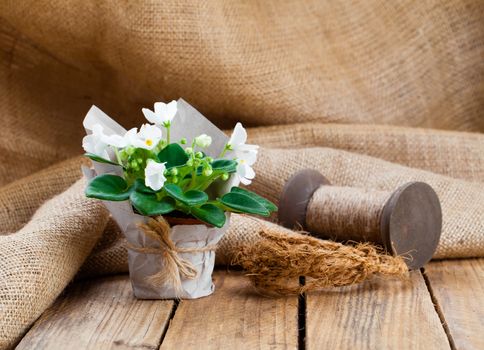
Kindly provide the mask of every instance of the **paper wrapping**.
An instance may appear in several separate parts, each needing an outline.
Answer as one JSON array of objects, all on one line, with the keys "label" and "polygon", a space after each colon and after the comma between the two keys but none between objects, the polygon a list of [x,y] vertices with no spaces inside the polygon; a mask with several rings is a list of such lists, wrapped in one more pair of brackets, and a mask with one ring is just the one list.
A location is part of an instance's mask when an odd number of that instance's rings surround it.
[{"label": "paper wrapping", "polygon": [[[186,299],[193,299],[203,297],[213,293],[214,287],[211,276],[213,271],[215,260],[215,250],[201,252],[179,253],[180,257],[192,263],[198,272],[197,277],[193,279],[180,278],[184,295],[176,295],[172,286],[166,285],[157,286],[149,283],[148,278],[164,268],[164,262],[161,254],[148,254],[135,251],[128,248],[128,261],[130,277],[134,294],[139,299],[171,299],[179,297]],[[178,111],[172,122],[171,133],[171,141],[176,142],[184,137],[190,140],[199,135],[204,133],[212,136],[212,144],[203,151],[208,155],[216,159],[228,141],[228,137],[220,130],[181,98],[178,102]],[[149,218],[135,213],[129,201],[102,201],[107,208],[125,236],[128,242],[137,247],[159,248],[160,243],[146,236],[143,231],[138,228],[138,224],[147,223]],[[177,225],[172,227],[170,236],[177,248],[201,248],[211,245],[216,245],[225,233],[229,225],[230,214],[226,212],[227,222],[222,228],[210,227],[202,224],[198,225]],[[83,124],[88,134],[94,125],[101,124],[108,135],[116,134],[123,135],[126,130],[94,105],[85,117]],[[112,174],[123,176],[122,167],[93,161],[93,170],[83,166],[83,173],[89,179],[101,174]],[[236,177],[232,177],[227,181],[212,185],[212,194],[216,196],[228,192],[232,186],[237,186],[239,182]]]}]

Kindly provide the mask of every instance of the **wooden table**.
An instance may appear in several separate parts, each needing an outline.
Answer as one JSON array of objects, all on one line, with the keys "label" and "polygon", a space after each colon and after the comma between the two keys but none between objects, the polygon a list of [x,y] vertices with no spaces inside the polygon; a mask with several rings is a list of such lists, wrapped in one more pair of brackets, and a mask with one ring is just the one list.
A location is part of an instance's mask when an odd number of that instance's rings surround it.
[{"label": "wooden table", "polygon": [[196,300],[176,302],[167,300],[143,301],[134,299],[128,277],[123,275],[75,283],[43,314],[18,345],[17,349],[140,349],[285,349],[484,349],[484,259],[470,259],[428,263],[425,270],[413,272],[407,281],[390,281],[376,280],[357,286],[314,293],[298,297],[267,298],[254,293],[241,272],[217,270],[214,275],[216,291],[212,296]]}]

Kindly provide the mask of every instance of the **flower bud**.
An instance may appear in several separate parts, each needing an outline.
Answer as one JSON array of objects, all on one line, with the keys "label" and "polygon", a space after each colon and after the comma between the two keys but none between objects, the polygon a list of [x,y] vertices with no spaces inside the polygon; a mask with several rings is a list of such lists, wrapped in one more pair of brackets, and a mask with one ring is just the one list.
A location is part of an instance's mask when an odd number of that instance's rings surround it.
[{"label": "flower bud", "polygon": [[213,171],[211,168],[205,168],[203,171],[203,175],[208,177],[208,176],[212,175]]},{"label": "flower bud", "polygon": [[174,182],[174,184],[178,183],[179,179],[177,176],[173,176],[171,180],[173,184]]},{"label": "flower bud", "polygon": [[180,141],[180,145],[181,144],[183,145],[187,143],[187,139],[186,138],[182,138]]},{"label": "flower bud", "polygon": [[172,175],[175,176],[178,174],[178,169],[176,167],[172,167],[174,168],[170,168],[172,169],[170,170]]},{"label": "flower bud", "polygon": [[194,141],[197,146],[201,148],[205,148],[211,145],[212,141],[212,138],[209,136],[205,134],[203,134],[198,136],[197,136]]},{"label": "flower bud", "polygon": [[195,157],[198,158],[203,158],[203,153],[199,151],[200,152],[196,152]]},{"label": "flower bud", "polygon": [[213,158],[212,157],[208,157],[208,155],[205,159],[208,163],[212,163],[213,162]]},{"label": "flower bud", "polygon": [[185,150],[186,153],[189,154],[193,153],[193,149],[191,147],[187,147]]},{"label": "flower bud", "polygon": [[224,181],[227,181],[229,179],[229,175],[228,173],[224,173],[221,175],[221,179]]},{"label": "flower bud", "polygon": [[193,162],[194,163],[192,158],[190,158],[186,163],[186,165],[190,167],[193,166]]}]

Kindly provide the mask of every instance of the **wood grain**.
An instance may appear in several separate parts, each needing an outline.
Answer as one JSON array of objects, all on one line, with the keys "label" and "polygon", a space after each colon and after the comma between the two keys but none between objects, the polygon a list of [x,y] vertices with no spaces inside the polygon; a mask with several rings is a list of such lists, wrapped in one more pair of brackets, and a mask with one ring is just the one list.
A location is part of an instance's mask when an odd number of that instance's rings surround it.
[{"label": "wood grain", "polygon": [[484,259],[467,259],[465,260],[450,260],[438,262],[433,262],[427,265],[425,269],[425,273],[430,283],[431,289],[446,322],[447,328],[454,343],[457,349],[484,349]]},{"label": "wood grain", "polygon": [[424,280],[420,272],[412,272],[409,279],[405,281],[394,281],[374,280],[358,286],[347,287],[324,292],[308,294],[307,299],[307,336],[306,343],[308,349],[450,349],[449,342],[433,305]]},{"label": "wood grain", "polygon": [[17,349],[57,349],[61,350],[72,349],[138,348],[157,349],[161,341],[162,334],[168,323],[174,302],[166,301],[136,300],[133,296],[128,276],[124,275],[75,283],[44,313],[18,345]]},{"label": "wood grain", "polygon": [[161,349],[267,349],[297,349],[298,336],[297,313],[297,297],[269,298],[258,295],[253,292],[246,279],[238,272],[231,272],[215,271],[214,278],[216,289],[212,296],[196,300],[185,300],[180,303],[163,342]]}]

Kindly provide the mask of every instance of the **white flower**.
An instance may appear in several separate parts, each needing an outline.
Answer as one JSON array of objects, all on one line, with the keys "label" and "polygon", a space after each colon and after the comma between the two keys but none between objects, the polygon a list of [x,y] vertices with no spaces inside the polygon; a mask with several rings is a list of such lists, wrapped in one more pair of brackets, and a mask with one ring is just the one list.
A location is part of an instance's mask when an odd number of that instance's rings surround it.
[{"label": "white flower", "polygon": [[257,150],[250,150],[252,151],[238,152],[238,156],[236,160],[238,164],[236,169],[236,173],[239,178],[241,183],[245,185],[249,185],[255,177],[255,172],[252,167],[253,164],[255,164],[257,157]]},{"label": "white flower", "polygon": [[205,148],[211,145],[212,141],[212,138],[209,136],[205,134],[204,134],[197,136],[195,139],[195,143],[198,147],[203,148]]},{"label": "white flower", "polygon": [[235,127],[230,139],[227,145],[229,150],[246,152],[247,151],[256,151],[259,147],[256,145],[246,144],[247,138],[247,133],[246,131],[240,122],[238,122]]},{"label": "white flower", "polygon": [[167,104],[162,102],[158,102],[154,104],[154,111],[143,107],[142,111],[148,121],[154,124],[158,125],[162,125],[166,127],[170,126],[173,119],[177,112],[177,101],[174,100]]},{"label": "white flower", "polygon": [[83,138],[82,143],[83,148],[86,152],[94,154],[105,159],[110,159],[107,150],[108,144],[102,140],[106,135],[104,134],[102,124],[95,124],[92,128],[92,134],[87,135]]},{"label": "white flower", "polygon": [[127,138],[134,147],[143,148],[148,150],[152,150],[153,148],[157,146],[161,139],[162,135],[161,131],[158,127],[149,124],[145,124],[141,126],[140,130],[137,134],[135,129],[131,129],[127,134]]},{"label": "white flower", "polygon": [[149,159],[146,166],[145,171],[145,185],[156,191],[160,190],[163,186],[166,180],[164,173],[165,169],[166,171],[165,163],[159,163],[151,159]]},{"label": "white flower", "polygon": [[101,138],[102,141],[107,144],[118,148],[122,148],[126,147],[131,144],[132,141],[137,132],[137,128],[133,128],[126,132],[124,136],[116,135],[118,134],[110,135],[103,135]]},{"label": "white flower", "polygon": [[247,138],[247,133],[241,123],[237,123],[225,150],[233,151],[234,157],[238,163],[236,173],[241,183],[245,185],[249,185],[255,177],[255,172],[251,166],[256,162],[259,145],[246,144]]}]

